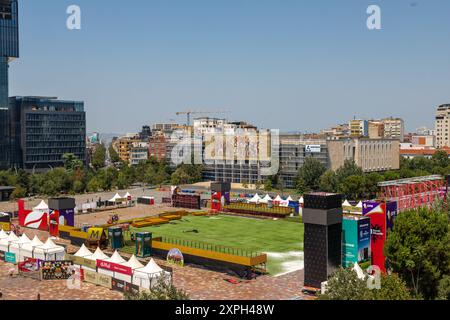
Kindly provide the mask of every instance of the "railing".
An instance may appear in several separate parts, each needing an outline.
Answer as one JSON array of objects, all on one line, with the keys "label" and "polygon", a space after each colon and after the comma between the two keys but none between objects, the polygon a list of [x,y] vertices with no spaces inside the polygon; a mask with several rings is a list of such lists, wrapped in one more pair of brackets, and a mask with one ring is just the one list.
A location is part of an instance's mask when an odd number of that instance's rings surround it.
[{"label": "railing", "polygon": [[218,252],[220,253],[238,256],[251,258],[260,256],[261,253],[253,251],[225,246],[212,244],[203,242],[174,238],[164,236],[159,238],[162,242],[197,249],[208,251]]}]

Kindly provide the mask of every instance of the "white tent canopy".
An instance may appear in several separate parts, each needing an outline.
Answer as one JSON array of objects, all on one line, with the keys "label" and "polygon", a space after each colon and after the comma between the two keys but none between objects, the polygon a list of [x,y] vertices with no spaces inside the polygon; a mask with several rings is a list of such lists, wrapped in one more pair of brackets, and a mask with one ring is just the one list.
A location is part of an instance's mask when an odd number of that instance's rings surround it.
[{"label": "white tent canopy", "polygon": [[153,258],[144,268],[135,269],[133,276],[133,283],[143,288],[149,289],[154,286],[158,284],[159,279],[164,276],[167,276],[166,281],[170,279],[170,273],[165,271],[157,265]]},{"label": "white tent canopy", "polygon": [[0,231],[0,240],[8,237],[8,235],[2,228]]},{"label": "white tent canopy", "polygon": [[[125,259],[122,258],[118,252],[119,251],[115,251],[113,255],[109,258],[103,260],[107,262],[108,262],[122,265],[127,262]],[[110,270],[105,269],[101,268],[97,268],[97,272],[101,274],[104,274],[109,276],[118,278],[119,277],[123,280],[128,280],[126,279],[122,279],[122,278],[124,278],[120,276],[127,276],[120,273],[116,273]]]},{"label": "white tent canopy", "polygon": [[36,258],[42,260],[64,260],[65,252],[65,248],[61,246],[55,244],[51,239],[52,238],[48,238],[46,242],[42,245],[40,246],[36,246],[34,249],[34,258]]},{"label": "white tent canopy", "polygon": [[135,255],[133,255],[127,262],[123,264],[124,266],[129,267],[134,270],[135,269],[139,269],[144,267],[144,265],[137,259]]},{"label": "white tent canopy", "polygon": [[113,198],[110,199],[109,202],[116,202],[117,199],[122,199],[122,197],[117,193],[116,193]]},{"label": "white tent canopy", "polygon": [[83,258],[95,261],[98,260],[105,260],[109,258],[106,254],[104,254],[102,250],[98,247],[97,248],[93,255],[87,256],[86,256]]},{"label": "white tent canopy", "polygon": [[33,258],[33,256],[34,248],[38,246],[42,246],[43,244],[36,235],[31,242],[27,243],[26,243],[22,246],[19,259],[21,259],[25,260],[25,258]]},{"label": "white tent canopy", "polygon": [[91,256],[92,254],[92,252],[83,244],[79,250],[73,255],[77,257],[82,257]]},{"label": "white tent canopy", "polygon": [[[137,259],[134,254],[128,261],[122,264],[123,266],[131,268],[132,270],[139,269],[144,267],[144,265],[140,263],[138,259]],[[133,276],[120,273],[115,273],[114,277],[120,280],[122,280],[131,283],[132,281],[132,277]]]},{"label": "white tent canopy", "polygon": [[249,200],[250,203],[256,203],[261,202],[262,199],[261,198],[258,194],[255,194],[252,199]]},{"label": "white tent canopy", "polygon": [[278,196],[274,199],[275,202],[279,202],[283,200],[280,195],[276,195]]},{"label": "white tent canopy", "polygon": [[19,261],[24,261],[24,253],[26,253],[26,251],[22,251],[25,244],[30,244],[31,242],[31,240],[25,235],[27,234],[23,234],[19,239],[20,240],[10,243],[9,250],[9,252],[14,253],[16,256],[16,260]]},{"label": "white tent canopy", "polygon": [[358,208],[363,208],[363,204],[361,200],[356,206]]},{"label": "white tent canopy", "polygon": [[343,204],[341,205],[344,207],[352,206],[348,200],[345,200]]},{"label": "white tent canopy", "polygon": [[8,236],[7,237],[0,240],[0,251],[8,252],[11,243],[19,241],[19,238],[13,233],[15,232],[10,232]]},{"label": "white tent canopy", "polygon": [[299,202],[300,204],[304,204],[304,197],[302,196],[299,200]]},{"label": "white tent canopy", "polygon": [[291,196],[287,196],[289,197],[285,200],[289,201],[293,201],[293,198]]},{"label": "white tent canopy", "polygon": [[263,198],[263,200],[269,202],[267,201],[272,201],[272,199],[269,194],[265,194],[267,195]]},{"label": "white tent canopy", "polygon": [[128,191],[124,196],[123,198],[125,198],[132,197],[132,196]]},{"label": "white tent canopy", "polygon": [[117,250],[116,250],[112,256],[109,258],[104,260],[112,263],[121,264],[126,263],[127,261],[121,257]]},{"label": "white tent canopy", "polygon": [[49,209],[48,205],[46,204],[44,200],[42,200],[39,205],[33,208],[36,211],[44,211]]}]

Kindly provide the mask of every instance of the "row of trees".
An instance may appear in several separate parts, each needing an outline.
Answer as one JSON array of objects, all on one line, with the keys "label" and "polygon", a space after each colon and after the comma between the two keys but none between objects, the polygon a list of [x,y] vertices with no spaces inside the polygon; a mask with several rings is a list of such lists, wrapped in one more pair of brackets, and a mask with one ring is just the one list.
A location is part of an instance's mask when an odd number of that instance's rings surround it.
[{"label": "row of trees", "polygon": [[431,159],[424,158],[404,159],[400,159],[400,170],[392,171],[388,171],[381,173],[364,173],[353,161],[345,161],[344,165],[335,171],[331,170],[327,170],[323,164],[314,158],[307,158],[304,164],[299,170],[296,180],[296,185],[298,192],[302,193],[310,191],[315,191],[336,192],[344,194],[347,198],[355,200],[363,198],[371,198],[376,197],[378,182],[436,174],[446,175],[450,173],[450,161],[445,151],[437,151]]},{"label": "row of trees", "polygon": [[35,195],[55,196],[59,194],[78,194],[88,192],[109,191],[115,189],[125,189],[136,183],[151,185],[161,185],[167,183],[177,184],[194,183],[202,180],[202,167],[197,165],[182,165],[174,170],[165,162],[152,158],[133,167],[117,159],[117,154],[111,147],[109,151],[111,162],[119,165],[105,167],[106,150],[105,146],[99,146],[93,155],[90,167],[85,167],[82,162],[73,154],[67,154],[63,155],[64,167],[54,169],[45,173],[37,173],[31,174],[21,170],[15,171],[11,170],[5,171],[0,171],[0,184],[17,187],[11,197],[15,199]]}]

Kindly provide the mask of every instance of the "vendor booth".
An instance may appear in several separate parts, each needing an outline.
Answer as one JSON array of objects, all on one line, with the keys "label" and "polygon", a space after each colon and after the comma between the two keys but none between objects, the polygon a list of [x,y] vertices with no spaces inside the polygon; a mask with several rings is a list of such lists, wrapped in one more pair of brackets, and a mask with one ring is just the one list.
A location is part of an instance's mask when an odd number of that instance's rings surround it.
[{"label": "vendor booth", "polygon": [[[126,260],[122,258],[118,252],[119,251],[115,251],[113,255],[109,258],[105,259],[98,259],[97,262],[97,272],[111,277],[116,277],[116,274],[119,274],[121,270],[120,266],[127,262]],[[124,268],[124,271],[125,269],[127,273],[130,273],[128,268]]]},{"label": "vendor booth", "polygon": [[157,265],[153,258],[149,262],[144,268],[136,269],[134,270],[133,279],[133,284],[134,284],[146,289],[149,289],[157,285],[162,276],[165,282],[171,281],[171,274],[165,271]]},{"label": "vendor booth", "polygon": [[7,252],[9,252],[9,248],[12,243],[17,241],[20,239],[12,232],[11,231],[7,237],[0,240],[0,251]]},{"label": "vendor booth", "polygon": [[9,252],[14,253],[16,257],[16,262],[20,262],[24,261],[26,257],[25,254],[26,252],[21,250],[25,244],[30,244],[31,240],[25,235],[27,234],[23,234],[19,239],[18,241],[14,242],[11,243],[9,247]]},{"label": "vendor booth", "polygon": [[[123,266],[130,268],[132,271],[133,273],[135,269],[140,269],[144,267],[144,265],[137,259],[135,255],[134,255],[125,263],[123,263]],[[130,275],[125,274],[116,272],[114,278],[125,281],[129,283],[133,282],[132,281],[132,276]]]},{"label": "vendor booth", "polygon": [[34,258],[34,250],[36,247],[43,246],[44,244],[36,235],[31,242],[27,243],[24,244],[21,248],[21,255],[24,259],[29,258]]},{"label": "vendor booth", "polygon": [[249,200],[247,201],[250,203],[256,203],[256,204],[260,203],[262,199],[261,198],[258,194],[256,194]]},{"label": "vendor booth", "polygon": [[64,247],[55,244],[51,239],[52,238],[48,238],[46,242],[42,245],[40,246],[36,246],[34,249],[34,258],[39,259],[45,261],[60,261],[64,260],[66,252]]},{"label": "vendor booth", "polygon": [[[85,259],[93,261],[101,260],[105,260],[109,258],[106,254],[104,254],[102,250],[98,247],[97,247],[96,251],[91,255],[83,257]],[[90,268],[86,266],[83,266],[83,269],[86,270],[94,272],[96,272],[96,268]]]}]

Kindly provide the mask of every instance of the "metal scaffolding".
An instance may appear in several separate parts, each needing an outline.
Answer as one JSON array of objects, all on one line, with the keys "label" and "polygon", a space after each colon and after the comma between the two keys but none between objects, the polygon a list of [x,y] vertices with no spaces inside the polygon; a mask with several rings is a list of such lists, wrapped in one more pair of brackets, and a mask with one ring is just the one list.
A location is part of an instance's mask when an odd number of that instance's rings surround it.
[{"label": "metal scaffolding", "polygon": [[386,201],[397,201],[398,205],[398,212],[432,205],[435,200],[438,199],[446,200],[448,185],[445,179],[439,175],[431,175],[433,176],[428,176],[405,179],[383,182],[379,183],[378,185],[380,189],[379,198]]}]

